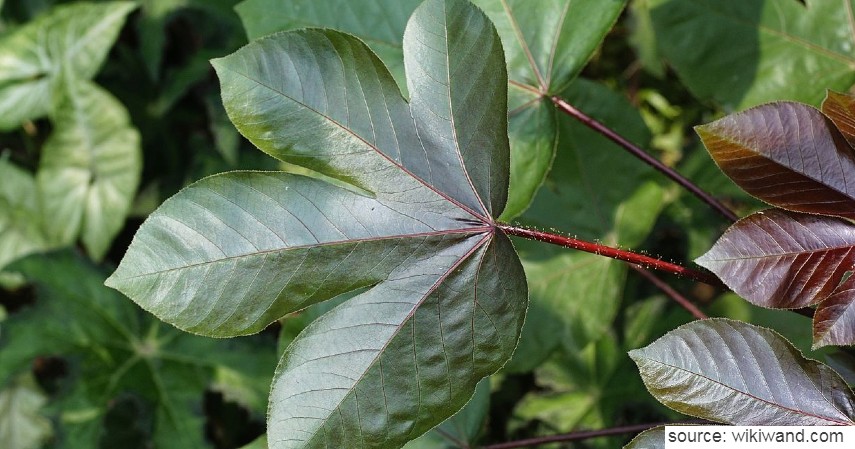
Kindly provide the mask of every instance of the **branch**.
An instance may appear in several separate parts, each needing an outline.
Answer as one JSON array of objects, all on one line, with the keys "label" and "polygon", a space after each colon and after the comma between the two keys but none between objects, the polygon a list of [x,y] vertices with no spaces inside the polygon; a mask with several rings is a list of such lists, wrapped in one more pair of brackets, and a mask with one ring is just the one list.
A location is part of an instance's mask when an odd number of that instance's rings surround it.
[{"label": "branch", "polygon": [[578,441],[592,438],[625,434],[636,433],[655,427],[673,423],[653,423],[651,424],[645,424],[633,425],[590,431],[581,431],[558,435],[532,438],[489,445],[483,446],[479,449],[509,449],[524,448],[556,442]]},{"label": "branch", "polygon": [[639,265],[645,268],[650,268],[667,272],[680,276],[684,276],[694,280],[715,286],[723,285],[716,277],[708,273],[695,270],[640,254],[603,245],[549,233],[517,227],[506,224],[498,224],[499,228],[507,234],[587,252]]},{"label": "branch", "polygon": [[585,125],[609,139],[666,176],[691,193],[715,210],[731,222],[737,221],[738,217],[732,211],[719,201],[673,169],[665,165],[605,125],[580,111],[559,96],[552,96],[551,99],[558,109],[576,119]]},{"label": "branch", "polygon": [[669,285],[657,277],[649,271],[637,265],[630,265],[630,267],[654,285],[670,298],[676,302],[699,320],[707,319],[710,318],[695,305]]}]

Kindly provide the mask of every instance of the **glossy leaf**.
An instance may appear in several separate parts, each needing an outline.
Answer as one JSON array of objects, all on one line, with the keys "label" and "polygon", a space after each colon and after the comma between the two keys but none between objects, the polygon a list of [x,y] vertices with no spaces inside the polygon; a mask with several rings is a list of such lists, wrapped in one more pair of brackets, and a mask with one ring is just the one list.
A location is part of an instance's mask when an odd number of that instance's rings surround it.
[{"label": "glossy leaf", "polygon": [[51,423],[41,414],[41,410],[48,399],[29,375],[25,375],[0,391],[0,439],[5,447],[12,449],[33,449],[41,447],[52,435]]},{"label": "glossy leaf", "polygon": [[855,145],[855,96],[839,93],[829,90],[826,95],[821,107],[822,112],[830,119],[845,138],[850,145]]},{"label": "glossy leaf", "polygon": [[45,249],[48,245],[43,229],[43,222],[41,209],[35,181],[31,174],[17,167],[6,159],[0,156],[0,186],[0,272],[9,263],[16,259],[25,255]]},{"label": "glossy leaf", "polygon": [[447,420],[435,429],[425,434],[421,437],[406,444],[403,449],[465,449],[471,447],[476,447],[477,439],[482,430],[489,413],[490,399],[490,379],[483,379],[478,385],[472,398],[463,409]]},{"label": "glossy leaf", "polygon": [[51,109],[54,91],[62,79],[90,79],[96,74],[117,36],[127,15],[137,6],[132,2],[105,2],[101,3],[79,3],[54,7],[49,13],[30,22],[0,40],[0,130],[15,129],[25,121],[48,115]]},{"label": "glossy leaf", "polygon": [[711,319],[691,323],[674,330],[645,348],[633,350],[629,354],[638,366],[646,386],[658,400],[680,412],[710,420],[737,425],[851,425],[855,422],[855,396],[840,376],[827,366],[805,358],[782,337],[769,329],[726,319]]},{"label": "glossy leaf", "polygon": [[142,158],[139,133],[131,126],[128,113],[122,105],[106,91],[91,83],[81,82],[69,87],[69,91],[63,96],[52,117],[54,129],[44,146],[36,179],[44,208],[53,215],[45,224],[47,233],[53,241],[63,245],[73,242],[79,234],[90,254],[96,259],[102,258],[123,224],[138,186],[142,167]]},{"label": "glossy leaf", "polygon": [[[112,406],[121,397],[132,395],[151,407],[138,418],[152,429],[151,442],[142,442],[157,447],[184,448],[206,448],[202,402],[206,389],[215,387],[216,374],[226,368],[250,385],[256,395],[264,396],[270,379],[253,382],[258,372],[270,371],[276,362],[273,347],[256,340],[216,340],[188,335],[147,315],[116,292],[103,286],[104,274],[80,256],[64,252],[26,258],[10,266],[36,285],[36,304],[11,316],[3,323],[3,332],[0,336],[0,385],[19,372],[30,370],[36,357],[55,356],[64,358],[70,367],[67,387],[53,398],[45,412],[57,426],[58,444],[63,447],[98,447]],[[254,412],[261,415],[264,404]]]},{"label": "glossy leaf", "polygon": [[286,173],[234,172],[203,179],[169,200],[143,224],[117,271],[107,281],[162,319],[189,331],[220,336],[253,333],[291,312],[349,292],[366,290],[314,321],[296,338],[282,357],[273,382],[267,435],[272,448],[357,447],[399,447],[435,426],[462,407],[480,379],[500,368],[516,345],[527,302],[524,274],[509,240],[493,224],[506,202],[509,163],[505,66],[499,38],[486,16],[463,0],[428,0],[414,13],[403,38],[410,102],[405,102],[390,74],[366,45],[354,37],[330,30],[307,30],[276,34],[256,41],[232,55],[213,62],[222,83],[224,103],[232,121],[249,140],[274,157],[308,167],[332,182]]},{"label": "glossy leaf", "polygon": [[754,214],[737,222],[724,234],[708,253],[697,259],[697,263],[713,271],[734,291],[753,303],[764,307],[785,308],[799,308],[814,304],[824,299],[835,289],[842,279],[843,274],[855,264],[855,255],[852,250],[855,243],[855,225],[841,219],[794,213],[773,209]]},{"label": "glossy leaf", "polygon": [[[539,2],[538,8],[531,8],[525,0],[476,0],[475,2],[496,24],[504,46],[511,84],[509,100],[509,135],[511,147],[511,167],[509,199],[501,219],[507,221],[521,214],[528,206],[549,171],[558,141],[557,117],[548,95],[561,92],[580,72],[617,19],[625,4],[626,0],[548,0]],[[400,40],[406,19],[420,0],[373,0],[360,3],[359,13],[345,14],[340,12],[353,7],[351,2],[340,0],[300,0],[281,5],[278,0],[246,0],[236,7],[251,39],[276,31],[315,26],[336,28],[364,39],[390,69],[399,85],[404,85]]]},{"label": "glossy leaf", "polygon": [[855,280],[852,279],[850,270],[850,276],[837,287],[832,294],[823,301],[816,310],[814,320],[814,348],[829,345],[855,345]]},{"label": "glossy leaf", "polygon": [[665,449],[665,429],[662,425],[645,431],[636,436],[631,442],[626,445],[623,449]]},{"label": "glossy leaf", "polygon": [[730,115],[696,129],[713,158],[722,170],[744,190],[762,200],[775,206],[790,210],[815,214],[836,215],[851,219],[855,218],[855,185],[851,181],[855,175],[855,153],[834,125],[819,111],[805,104],[782,102],[764,105],[739,113]]},{"label": "glossy leaf", "polygon": [[741,109],[769,101],[785,99],[817,104],[822,100],[826,88],[846,91],[855,81],[855,31],[852,27],[853,4],[851,0],[838,1],[810,0],[803,2],[795,0],[651,0],[650,7],[660,49],[692,92],[699,98],[716,100],[729,109]]}]

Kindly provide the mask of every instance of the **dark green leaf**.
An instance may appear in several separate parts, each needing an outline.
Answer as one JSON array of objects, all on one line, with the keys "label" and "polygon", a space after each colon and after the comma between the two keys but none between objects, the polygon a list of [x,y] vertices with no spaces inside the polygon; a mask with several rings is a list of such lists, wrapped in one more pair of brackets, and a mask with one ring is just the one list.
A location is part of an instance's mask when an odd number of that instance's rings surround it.
[{"label": "dark green leaf", "polygon": [[738,425],[853,425],[855,417],[855,396],[843,380],[831,368],[812,360],[806,359],[780,335],[768,329],[728,319],[709,319],[688,324],[675,330],[648,346],[629,353],[638,366],[644,381],[650,391],[658,400],[680,412],[710,420]]},{"label": "dark green leaf", "polygon": [[816,109],[800,103],[782,102],[768,104],[735,114],[696,128],[709,152],[722,170],[744,190],[762,200],[775,206],[790,210],[815,214],[836,215],[846,218],[855,218],[855,186],[849,180],[855,177],[855,153],[832,122]]},{"label": "dark green leaf", "polygon": [[57,88],[60,80],[90,79],[97,73],[124,22],[126,16],[136,7],[134,2],[81,3],[59,6],[0,40],[0,130],[14,129],[25,121],[47,115],[52,105],[53,90]]},{"label": "dark green leaf", "polygon": [[485,378],[478,384],[474,395],[465,407],[438,427],[419,438],[408,443],[403,449],[464,449],[472,447],[476,447],[477,439],[484,425],[488,415],[490,402],[490,383],[489,378]]},{"label": "dark green leaf", "polygon": [[822,99],[826,89],[847,90],[855,81],[855,30],[852,26],[853,0],[836,1],[810,0],[803,2],[795,0],[651,0],[650,6],[660,48],[690,90],[701,99],[713,98],[730,109],[740,109],[769,101],[786,99],[818,104]]},{"label": "dark green leaf", "polygon": [[283,356],[274,379],[268,425],[270,447],[397,447],[429,430],[462,407],[480,379],[501,367],[516,345],[527,302],[524,274],[508,238],[496,228],[492,217],[501,214],[506,201],[509,163],[505,67],[499,38],[486,16],[463,0],[428,0],[414,14],[405,32],[404,49],[411,103],[405,102],[387,70],[367,46],[354,37],[328,30],[304,30],[265,37],[214,64],[222,83],[224,103],[231,119],[248,139],[270,155],[311,169],[335,182],[285,173],[237,172],[211,177],[192,185],[168,201],[143,224],[122,263],[108,282],[166,321],[193,332],[224,336],[255,332],[291,312],[351,291],[366,290],[313,322],[297,337]]},{"label": "dark green leaf", "polygon": [[142,167],[142,159],[139,134],[130,124],[128,113],[122,105],[106,91],[89,82],[73,83],[61,98],[52,117],[54,130],[45,144],[36,178],[43,207],[51,213],[51,219],[46,221],[46,230],[51,239],[59,244],[72,243],[79,234],[90,255],[97,259],[103,258],[113,238],[123,225],[136,191]]},{"label": "dark green leaf", "polygon": [[[60,444],[64,447],[98,447],[105,418],[114,400],[124,393],[132,394],[149,405],[151,416],[139,416],[153,422],[153,442],[156,447],[185,448],[205,447],[202,408],[204,390],[214,385],[218,373],[228,369],[235,376],[247,379],[272,369],[275,360],[272,344],[265,347],[257,341],[220,341],[188,335],[146,315],[116,292],[103,286],[104,274],[80,257],[67,253],[56,253],[47,256],[29,257],[11,265],[37,285],[37,304],[12,316],[3,323],[3,332],[0,336],[0,383],[4,382],[14,373],[29,369],[34,358],[41,356],[60,356],[67,360],[70,367],[68,388],[51,404],[51,415],[59,426]],[[263,395],[268,384],[245,381],[244,385],[253,385],[255,395]],[[255,412],[263,413],[263,402]]]}]

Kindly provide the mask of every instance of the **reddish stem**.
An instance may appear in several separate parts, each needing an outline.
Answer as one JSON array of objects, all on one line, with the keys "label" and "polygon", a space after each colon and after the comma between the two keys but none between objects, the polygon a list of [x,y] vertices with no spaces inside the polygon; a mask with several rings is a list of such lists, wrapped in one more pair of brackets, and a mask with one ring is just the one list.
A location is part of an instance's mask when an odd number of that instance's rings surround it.
[{"label": "reddish stem", "polygon": [[695,305],[669,285],[657,277],[649,271],[637,265],[631,265],[629,266],[646,279],[653,284],[670,298],[676,302],[699,320],[707,319],[710,318]]},{"label": "reddish stem", "polygon": [[583,251],[643,266],[643,267],[655,269],[690,278],[697,281],[716,286],[720,286],[721,282],[713,275],[703,272],[687,268],[655,258],[624,250],[618,249],[603,245],[549,233],[517,227],[505,224],[500,224],[497,226],[507,234]]},{"label": "reddish stem", "polygon": [[641,160],[671,179],[679,185],[696,196],[731,222],[737,221],[738,216],[718,200],[702,190],[696,185],[675,171],[647,153],[608,127],[582,112],[558,96],[552,96],[551,99],[558,109],[576,119],[583,124],[611,140]]},{"label": "reddish stem", "polygon": [[479,449],[511,449],[524,448],[556,442],[579,441],[599,437],[636,433],[655,427],[672,423],[655,423],[651,424],[645,424],[633,425],[590,431],[579,431],[566,434],[532,438],[521,440],[483,446]]}]

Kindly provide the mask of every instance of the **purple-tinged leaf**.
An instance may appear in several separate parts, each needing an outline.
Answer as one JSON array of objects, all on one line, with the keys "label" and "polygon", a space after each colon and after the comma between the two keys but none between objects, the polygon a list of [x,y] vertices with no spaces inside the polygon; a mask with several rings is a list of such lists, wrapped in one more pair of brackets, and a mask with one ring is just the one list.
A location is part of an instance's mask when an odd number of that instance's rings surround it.
[{"label": "purple-tinged leaf", "polygon": [[840,376],[826,365],[807,359],[785,339],[775,332],[765,328],[727,319],[711,319],[690,323],[670,332],[647,347],[631,351],[629,355],[637,363],[646,386],[660,402],[680,412],[706,419],[738,425],[855,425],[855,396]]},{"label": "purple-tinged leaf", "polygon": [[772,308],[800,308],[822,301],[835,290],[845,272],[855,264],[855,225],[837,218],[808,215],[772,209],[754,214],[739,221],[728,229],[709,252],[698,258],[696,262],[712,271],[732,290],[754,304]]},{"label": "purple-tinged leaf", "polygon": [[845,94],[836,92],[829,90],[825,99],[822,104],[821,109],[824,114],[832,121],[849,143],[850,145],[855,146],[855,97]]},{"label": "purple-tinged leaf", "polygon": [[790,102],[778,102],[753,108],[696,128],[705,145],[720,168],[744,190],[769,204],[789,210],[814,214],[835,215],[855,220],[855,154],[832,122],[819,111],[807,105]]},{"label": "purple-tinged leaf", "polygon": [[855,279],[851,276],[836,288],[832,294],[820,304],[815,313],[813,329],[814,341],[814,348],[830,345],[855,345]]}]

